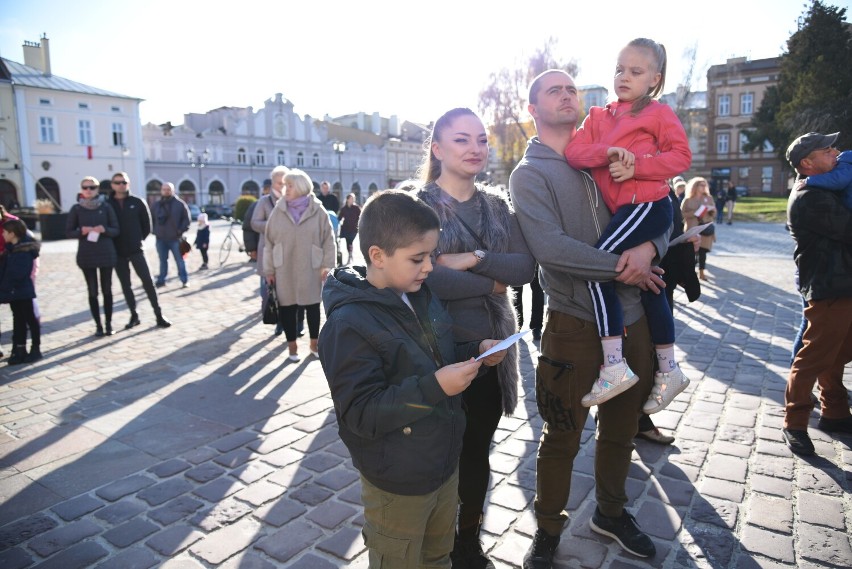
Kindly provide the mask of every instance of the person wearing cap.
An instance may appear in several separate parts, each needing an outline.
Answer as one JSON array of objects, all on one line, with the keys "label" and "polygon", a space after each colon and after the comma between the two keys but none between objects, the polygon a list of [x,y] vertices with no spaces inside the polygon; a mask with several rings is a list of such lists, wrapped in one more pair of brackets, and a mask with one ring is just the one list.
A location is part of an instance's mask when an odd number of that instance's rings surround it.
[{"label": "person wearing cap", "polygon": [[680,176],[676,176],[672,181],[672,187],[679,206],[682,202],[685,196],[686,182],[684,178]]},{"label": "person wearing cap", "polygon": [[840,133],[827,135],[811,132],[796,138],[787,149],[786,157],[799,176],[788,201],[788,227],[795,242],[794,257],[799,276],[798,289],[808,306],[803,310],[808,323],[804,334],[802,347],[795,356],[788,378],[785,394],[785,413],[782,431],[783,439],[793,453],[811,456],[816,451],[808,433],[808,420],[815,406],[810,396],[815,383],[819,384],[821,415],[816,428],[828,432],[852,433],[852,416],[849,409],[847,392],[843,384],[844,366],[852,360],[852,211],[844,206],[841,193],[824,189],[810,184],[810,177],[828,173],[836,167],[838,153],[834,145]]},{"label": "person wearing cap", "polygon": [[835,167],[827,173],[808,176],[804,181],[806,185],[821,187],[819,188],[840,192],[845,207],[852,209],[852,151],[844,151],[837,155]]}]

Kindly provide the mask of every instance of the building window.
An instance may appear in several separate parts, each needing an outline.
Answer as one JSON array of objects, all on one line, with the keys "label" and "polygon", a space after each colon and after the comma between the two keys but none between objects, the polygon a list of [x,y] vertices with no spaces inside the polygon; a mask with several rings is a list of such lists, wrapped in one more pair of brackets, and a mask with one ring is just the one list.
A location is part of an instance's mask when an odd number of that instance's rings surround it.
[{"label": "building window", "polygon": [[83,119],[78,120],[78,138],[79,144],[85,146],[89,146],[93,144],[92,139],[92,134],[91,121]]},{"label": "building window", "polygon": [[279,150],[277,153],[277,165],[282,166],[286,165],[286,158],[285,154],[283,150]]},{"label": "building window", "polygon": [[726,154],[729,152],[730,142],[730,134],[726,133],[722,133],[717,135],[717,154]]},{"label": "building window", "polygon": [[741,95],[740,104],[740,115],[750,115],[753,113],[753,109],[754,93],[745,93]]},{"label": "building window", "polygon": [[312,155],[312,165],[315,169],[320,167],[320,158],[317,152]]},{"label": "building window", "polygon": [[748,136],[745,132],[741,132],[739,136],[739,152],[742,153],[746,153],[745,148],[748,143]]},{"label": "building window", "polygon": [[56,143],[54,121],[52,117],[40,117],[39,121],[40,127],[40,142],[45,143]]},{"label": "building window", "polygon": [[121,112],[121,108],[118,106],[111,106],[111,111],[114,112]]},{"label": "building window", "polygon": [[51,105],[51,100],[46,98],[40,98],[39,100],[39,104],[42,105],[47,105],[47,106]]},{"label": "building window", "polygon": [[770,153],[774,152],[774,147],[768,139],[764,141],[763,146],[763,151],[766,152]]},{"label": "building window", "polygon": [[305,163],[303,151],[302,153],[301,151],[297,153],[296,165],[300,168],[303,168]]},{"label": "building window", "polygon": [[742,179],[747,179],[749,175],[749,167],[740,167],[738,170],[739,178]]},{"label": "building window", "polygon": [[123,123],[112,123],[112,136],[113,146],[118,147],[124,146],[125,142],[124,131],[124,127]]},{"label": "building window", "polygon": [[243,148],[238,148],[237,153],[237,163],[240,164],[245,164],[247,163],[247,159],[246,150]]},{"label": "building window", "polygon": [[81,102],[82,103],[78,103],[78,108],[82,110],[89,110],[89,105],[90,104]]},{"label": "building window", "polygon": [[256,152],[256,165],[265,165],[265,154],[263,150],[259,148]]},{"label": "building window", "polygon": [[761,179],[761,191],[767,193],[772,191],[773,171],[773,166],[766,166],[762,168]]},{"label": "building window", "polygon": [[720,95],[718,103],[718,116],[729,116],[731,111],[731,95]]},{"label": "building window", "polygon": [[276,138],[285,138],[287,135],[287,131],[285,119],[283,115],[279,114],[274,117],[273,133]]}]

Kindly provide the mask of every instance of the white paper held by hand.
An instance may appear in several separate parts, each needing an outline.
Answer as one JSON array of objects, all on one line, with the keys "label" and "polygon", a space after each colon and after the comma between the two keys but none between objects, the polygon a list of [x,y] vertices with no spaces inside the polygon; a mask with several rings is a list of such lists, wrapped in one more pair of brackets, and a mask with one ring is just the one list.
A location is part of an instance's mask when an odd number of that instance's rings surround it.
[{"label": "white paper held by hand", "polygon": [[695,226],[689,229],[676,238],[671,240],[669,244],[669,247],[679,244],[698,234],[702,231],[714,223],[710,222],[702,225]]},{"label": "white paper held by hand", "polygon": [[92,231],[87,234],[87,240],[90,242],[96,242],[99,240],[100,234],[94,231]]},{"label": "white paper held by hand", "polygon": [[517,333],[500,342],[488,350],[484,352],[475,360],[478,361],[492,354],[506,349],[521,339],[525,335],[532,331],[528,329]]}]

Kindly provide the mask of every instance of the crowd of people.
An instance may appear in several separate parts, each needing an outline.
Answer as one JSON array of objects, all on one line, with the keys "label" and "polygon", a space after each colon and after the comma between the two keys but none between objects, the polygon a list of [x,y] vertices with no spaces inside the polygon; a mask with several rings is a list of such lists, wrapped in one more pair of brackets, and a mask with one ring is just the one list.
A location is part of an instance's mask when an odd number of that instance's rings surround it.
[{"label": "crowd of people", "polygon": [[[488,160],[488,136],[481,118],[468,108],[453,108],[434,120],[418,181],[403,189],[377,192],[361,207],[351,193],[342,207],[325,180],[314,194],[314,181],[302,170],[276,166],[264,183],[263,196],[249,207],[242,227],[260,279],[260,308],[277,301],[276,335],[285,334],[289,362],[301,361],[297,343],[306,319],[310,355],[320,361],[329,384],[340,435],[360,473],[365,542],[371,567],[493,568],[480,539],[491,476],[490,450],[499,421],[516,410],[520,378],[518,345],[496,346],[523,326],[523,285],[533,285],[530,325],[539,348],[535,398],[543,423],[536,463],[535,536],[523,559],[523,569],[550,569],[566,523],[572,473],[591,406],[596,408],[595,499],[589,526],[637,557],[654,557],[657,548],[627,509],[626,483],[635,436],[666,445],[675,440],[656,429],[650,415],[664,409],[689,383],[674,356],[674,290],[681,286],[689,303],[699,298],[723,206],[731,225],[737,194],[733,183],[714,197],[705,177],[682,178],[692,159],[682,126],[669,108],[656,100],[665,83],[666,53],[661,44],[640,37],[620,51],[613,84],[619,98],[603,108],[593,107],[579,129],[580,102],[572,76],[554,68],[538,75],[529,86],[527,109],[537,130],[510,177],[508,192],[476,181]],[[815,382],[820,386],[820,430],[852,433],[852,419],[842,378],[845,364],[852,360],[852,228],[852,169],[834,147],[838,134],[807,133],[791,143],[786,156],[800,177],[791,193],[788,225],[796,245],[797,285],[803,300],[802,343],[795,348],[786,392],[783,439],[795,454],[815,453],[807,430]],[[155,290],[167,282],[169,253],[174,258],[182,287],[190,286],[179,244],[190,225],[189,208],[166,182],[151,214],[145,201],[131,194],[128,174],[119,171],[110,180],[114,194],[105,199],[94,177],[81,180],[79,201],[69,212],[66,236],[78,240],[77,263],[84,275],[96,337],[113,335],[112,271],[117,272],[130,315],[126,330],[141,324],[131,284],[131,264],[143,286],[159,327],[168,327]],[[0,302],[11,304],[14,332],[10,365],[42,358],[35,284],[40,246],[23,224],[1,208]],[[150,233],[155,234],[160,273],[153,280],[141,244]],[[209,224],[201,218],[195,242],[206,268]],[[338,237],[343,237],[348,256],[345,265],[338,256]],[[364,266],[352,263],[356,236]]]}]

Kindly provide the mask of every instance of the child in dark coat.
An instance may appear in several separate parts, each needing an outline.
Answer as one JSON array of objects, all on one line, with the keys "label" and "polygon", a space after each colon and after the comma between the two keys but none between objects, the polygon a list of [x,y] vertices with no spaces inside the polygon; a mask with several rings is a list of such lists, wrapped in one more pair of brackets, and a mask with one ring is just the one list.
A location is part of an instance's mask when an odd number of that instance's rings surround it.
[{"label": "child in dark coat", "polygon": [[[40,245],[36,240],[27,234],[26,224],[18,219],[9,219],[2,225],[2,234],[6,244],[6,257],[0,283],[0,303],[9,303],[13,314],[13,349],[7,363],[13,365],[37,361],[43,357],[40,351],[40,325],[34,309],[35,289],[33,274],[35,263],[39,255]],[[28,328],[31,340],[31,349],[29,354],[26,349],[26,340]]]},{"label": "child in dark coat", "polygon": [[197,229],[196,238],[194,243],[195,247],[199,250],[202,256],[203,263],[200,267],[200,270],[206,270],[208,267],[208,253],[210,234],[210,227],[208,221],[208,215],[203,212],[198,216],[197,223]]}]

